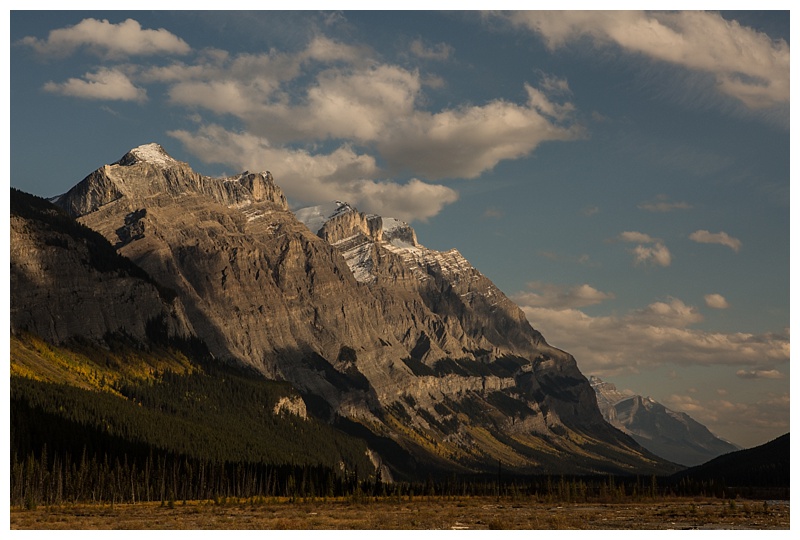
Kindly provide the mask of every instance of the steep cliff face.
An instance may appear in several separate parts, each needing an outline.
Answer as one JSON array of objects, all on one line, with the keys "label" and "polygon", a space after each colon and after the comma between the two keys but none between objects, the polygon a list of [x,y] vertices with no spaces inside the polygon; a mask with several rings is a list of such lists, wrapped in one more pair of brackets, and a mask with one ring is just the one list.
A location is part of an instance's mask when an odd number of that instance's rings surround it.
[{"label": "steep cliff face", "polygon": [[44,200],[12,190],[10,224],[11,332],[31,332],[56,345],[77,337],[101,343],[108,334],[122,334],[141,342],[147,342],[147,323],[163,325],[169,335],[184,337],[191,335],[193,330],[180,301],[167,291],[159,289],[151,279],[119,256],[103,238],[93,231],[80,226]]},{"label": "steep cliff face", "polygon": [[[593,393],[571,355],[547,345],[542,335],[530,326],[522,311],[455,249],[444,252],[429,249],[420,244],[413,228],[400,220],[361,213],[346,203],[299,209],[297,216],[341,253],[357,281],[366,284],[384,307],[384,316],[396,339],[407,349],[417,381],[403,392],[414,400],[415,406],[410,408],[407,401],[399,400],[393,404],[414,418],[416,407],[432,413],[437,422],[446,421],[449,416],[437,414],[437,400],[449,398],[460,391],[496,391],[511,395],[526,408],[541,414],[541,419],[527,421],[544,430],[565,423],[575,427],[602,426],[602,419],[596,412]],[[453,392],[436,392],[443,385],[442,376],[449,377]]]},{"label": "steep cliff face", "polygon": [[98,232],[166,288],[176,291],[195,335],[203,339],[215,356],[252,365],[269,377],[290,381],[320,413],[358,422],[380,440],[393,441],[419,460],[456,470],[481,470],[500,459],[520,471],[660,471],[665,465],[602,420],[591,388],[568,353],[552,348],[527,322],[522,311],[456,251],[438,252],[420,245],[412,228],[398,220],[363,214],[343,202],[290,213],[285,198],[268,172],[215,179],[203,176],[168,156],[157,144],[134,149],[117,162],[100,168],[55,202]]}]

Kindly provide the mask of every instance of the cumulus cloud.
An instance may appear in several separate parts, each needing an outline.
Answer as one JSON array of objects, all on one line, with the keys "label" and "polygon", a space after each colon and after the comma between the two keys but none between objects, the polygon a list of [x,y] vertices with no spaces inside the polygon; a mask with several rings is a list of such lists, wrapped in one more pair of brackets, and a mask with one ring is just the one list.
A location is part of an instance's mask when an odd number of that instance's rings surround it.
[{"label": "cumulus cloud", "polygon": [[463,107],[433,113],[419,110],[397,119],[392,129],[386,131],[386,136],[375,142],[377,148],[392,167],[399,169],[408,168],[431,179],[448,178],[474,178],[491,169],[501,161],[520,158],[528,155],[543,142],[576,139],[583,135],[582,129],[575,125],[562,125],[560,120],[568,114],[569,107],[548,101],[544,94],[527,84],[528,103],[523,105],[497,100],[478,106]]},{"label": "cumulus cloud", "polygon": [[527,287],[532,291],[516,293],[511,299],[521,305],[529,306],[544,307],[552,309],[564,309],[588,306],[598,304],[606,300],[613,299],[615,294],[602,292],[587,284],[577,285],[570,287],[562,285],[537,282],[530,282]]},{"label": "cumulus cloud", "polygon": [[[129,64],[116,68],[105,67],[83,77],[46,85],[46,91],[82,98],[142,101],[147,97],[143,84],[165,85],[168,104],[185,108],[194,117],[208,110],[226,121],[239,120],[239,133],[208,124],[194,132],[179,130],[172,132],[198,159],[240,166],[254,161],[275,169],[289,196],[310,204],[326,198],[344,198],[371,212],[392,211],[396,218],[424,220],[458,198],[455,190],[434,182],[446,178],[475,178],[503,161],[526,157],[544,142],[573,140],[586,136],[569,99],[568,81],[537,72],[538,85],[524,83],[522,100],[496,99],[480,104],[459,104],[428,110],[424,88],[444,84],[435,74],[421,75],[418,70],[383,62],[370,48],[315,35],[299,50],[233,54],[213,48],[195,52],[191,60],[152,66]],[[46,41],[26,37],[25,43],[44,52],[61,44],[64,51],[87,47],[110,58],[124,55],[189,52],[188,45],[163,30],[145,30],[133,19],[119,24],[87,19],[77,26],[52,32]],[[430,45],[419,40],[410,45],[415,54],[434,59],[446,59],[453,51],[447,44]],[[397,175],[413,179],[399,185],[384,179]],[[220,139],[222,145],[213,149],[208,142]]]},{"label": "cumulus cloud", "polygon": [[671,253],[662,241],[647,234],[635,231],[625,231],[619,235],[619,239],[624,242],[641,244],[633,248],[631,252],[634,256],[634,260],[635,264],[651,264],[664,267],[671,265]]},{"label": "cumulus cloud", "polygon": [[719,244],[731,248],[733,251],[738,253],[742,245],[741,241],[739,239],[729,236],[726,232],[712,233],[706,230],[697,230],[689,235],[689,238],[694,241],[700,243],[704,243]]},{"label": "cumulus cloud", "polygon": [[681,300],[674,298],[670,298],[668,303],[659,301],[650,304],[645,308],[633,311],[628,317],[630,321],[634,321],[640,325],[648,325],[656,327],[663,327],[682,328],[698,322],[702,322],[703,317],[695,307],[687,305]]},{"label": "cumulus cloud", "polygon": [[636,264],[652,264],[664,267],[671,265],[671,254],[667,247],[661,243],[657,243],[652,246],[644,246],[640,245],[633,248],[634,260]]},{"label": "cumulus cloud", "polygon": [[425,220],[437,214],[444,206],[458,200],[457,192],[448,187],[412,179],[404,184],[375,180],[381,174],[373,156],[358,153],[350,146],[344,145],[327,154],[313,154],[306,150],[271,146],[268,140],[246,133],[235,133],[216,125],[202,127],[194,133],[184,130],[173,130],[168,134],[182,142],[188,151],[198,156],[205,162],[226,164],[239,170],[270,170],[278,183],[289,198],[308,204],[318,204],[338,199],[347,200],[363,211],[394,217],[408,221]]},{"label": "cumulus cloud", "polygon": [[588,38],[599,47],[613,45],[626,52],[713,76],[717,90],[738,100],[751,110],[789,104],[789,45],[783,40],[774,40],[764,34],[726,19],[716,13],[693,11],[676,12],[606,11],[525,11],[502,15],[515,25],[533,31],[542,37],[549,48],[554,49],[583,38]]},{"label": "cumulus cloud", "polygon": [[638,205],[638,208],[648,211],[663,213],[678,210],[692,209],[691,205],[685,202],[674,201],[670,201],[666,195],[659,195],[652,201],[643,202]]},{"label": "cumulus cloud", "polygon": [[93,73],[86,73],[83,79],[71,78],[61,83],[49,82],[44,85],[44,90],[49,92],[86,99],[126,101],[134,101],[141,102],[146,100],[146,90],[135,86],[126,74],[116,70],[103,68]]},{"label": "cumulus cloud", "polygon": [[[438,78],[423,77],[418,71],[374,60],[368,50],[317,37],[301,52],[210,58],[199,66],[174,65],[155,69],[142,75],[170,83],[168,93],[171,103],[234,116],[242,121],[250,133],[267,138],[275,145],[312,141],[345,140],[375,149],[393,171],[405,171],[433,180],[444,178],[474,178],[504,160],[518,159],[529,154],[545,141],[573,140],[584,136],[584,130],[575,120],[575,106],[562,98],[569,95],[569,87],[565,80],[539,73],[540,87],[524,84],[526,101],[519,103],[498,99],[484,104],[466,105],[430,111],[419,106],[425,101],[422,92],[424,85],[437,85]],[[441,55],[449,49],[440,46],[434,50]],[[419,43],[417,52],[431,51]]]},{"label": "cumulus cloud", "polygon": [[30,36],[23,38],[20,43],[31,47],[40,54],[59,57],[67,56],[78,49],[83,48],[98,55],[110,58],[118,58],[133,55],[178,54],[187,54],[191,49],[185,41],[164,29],[143,29],[137,21],[129,19],[115,25],[107,20],[88,18],[73,26],[51,31],[45,40]]},{"label": "cumulus cloud", "polygon": [[730,307],[730,306],[726,299],[722,295],[714,293],[715,294],[708,294],[704,296],[705,302],[708,307],[716,309],[726,309]]},{"label": "cumulus cloud", "polygon": [[709,332],[690,327],[702,320],[702,315],[694,308],[675,298],[652,303],[644,308],[632,310],[626,314],[592,317],[577,309],[559,309],[543,306],[541,300],[526,304],[524,295],[516,295],[515,299],[525,313],[532,326],[541,332],[550,344],[568,351],[574,355],[582,371],[603,377],[623,373],[631,373],[663,365],[718,365],[745,366],[749,369],[773,369],[775,365],[789,361],[789,335],[769,333],[764,334]]}]

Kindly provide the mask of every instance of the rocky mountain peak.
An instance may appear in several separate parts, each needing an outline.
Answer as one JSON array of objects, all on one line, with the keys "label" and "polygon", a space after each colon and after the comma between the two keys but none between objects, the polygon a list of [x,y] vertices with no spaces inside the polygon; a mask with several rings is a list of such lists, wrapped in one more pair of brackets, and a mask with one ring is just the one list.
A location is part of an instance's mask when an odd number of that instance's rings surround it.
[{"label": "rocky mountain peak", "polygon": [[673,462],[685,465],[697,465],[724,453],[736,450],[736,446],[719,438],[702,425],[685,413],[673,411],[649,397],[618,391],[614,384],[606,382],[595,376],[589,376],[589,382],[596,394],[598,406],[605,420],[612,425],[632,437],[644,447],[656,454]]},{"label": "rocky mountain peak", "polygon": [[257,203],[269,203],[283,210],[288,210],[286,199],[269,172],[252,173],[248,171],[230,177],[214,178],[198,174],[186,163],[175,160],[158,143],[149,143],[132,149],[116,162],[97,169],[65,194],[51,200],[75,217],[87,215],[115,201],[122,201],[130,210],[153,205],[171,205],[175,200],[199,196],[230,207],[241,208]]},{"label": "rocky mountain peak", "polygon": [[421,246],[419,245],[416,234],[413,228],[407,223],[401,220],[394,218],[382,218],[382,232],[383,240],[398,248],[415,247]]},{"label": "rocky mountain peak", "polygon": [[128,152],[119,160],[115,164],[117,165],[128,166],[140,163],[147,163],[164,167],[174,166],[180,163],[169,155],[159,143],[150,143],[133,148]]}]

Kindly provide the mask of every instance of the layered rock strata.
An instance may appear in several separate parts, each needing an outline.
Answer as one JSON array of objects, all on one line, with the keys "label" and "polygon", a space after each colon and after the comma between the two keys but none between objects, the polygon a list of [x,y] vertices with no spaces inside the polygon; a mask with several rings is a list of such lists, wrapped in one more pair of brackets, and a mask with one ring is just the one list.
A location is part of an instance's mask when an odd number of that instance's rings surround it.
[{"label": "layered rock strata", "polygon": [[268,377],[290,381],[320,413],[360,423],[382,440],[395,442],[422,461],[455,470],[483,470],[501,459],[520,471],[662,470],[665,465],[603,420],[591,388],[570,355],[552,347],[528,323],[522,311],[456,251],[438,252],[420,245],[412,228],[400,221],[362,213],[343,203],[291,212],[282,193],[268,171],[215,179],[197,174],[186,164],[172,159],[159,145],[145,145],[129,152],[117,162],[100,168],[54,202],[101,234],[163,286],[177,293],[193,331],[219,359],[250,364]]}]

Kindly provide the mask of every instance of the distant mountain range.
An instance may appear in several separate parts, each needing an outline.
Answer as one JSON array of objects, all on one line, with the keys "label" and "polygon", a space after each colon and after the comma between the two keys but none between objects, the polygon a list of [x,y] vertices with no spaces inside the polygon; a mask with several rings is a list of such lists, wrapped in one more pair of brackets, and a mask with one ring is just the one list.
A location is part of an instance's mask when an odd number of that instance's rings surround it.
[{"label": "distant mountain range", "polygon": [[714,435],[704,426],[691,418],[688,414],[671,410],[648,397],[619,392],[614,384],[606,382],[595,376],[590,376],[589,381],[597,396],[598,405],[603,416],[610,424],[629,435],[646,448],[655,454],[675,463],[688,466],[699,465],[721,455],[741,449],[737,446]]},{"label": "distant mountain range", "polygon": [[[208,178],[168,155],[160,145],[150,143],[131,150],[115,163],[102,166],[51,203],[19,192],[12,192],[11,239],[11,308],[14,439],[21,449],[45,443],[51,451],[58,443],[57,434],[72,431],[78,410],[93,440],[108,436],[209,459],[248,459],[300,463],[316,432],[333,443],[318,446],[328,467],[380,471],[382,478],[423,478],[428,474],[495,472],[499,461],[508,473],[589,474],[665,474],[680,469],[605,422],[592,389],[571,355],[548,345],[517,306],[456,250],[439,252],[420,245],[412,228],[400,220],[363,213],[342,201],[292,212],[270,172],[246,172],[226,178]],[[281,442],[282,451],[265,458],[264,434]],[[39,431],[20,411],[48,427]],[[69,453],[81,451],[72,440]]]}]

